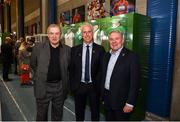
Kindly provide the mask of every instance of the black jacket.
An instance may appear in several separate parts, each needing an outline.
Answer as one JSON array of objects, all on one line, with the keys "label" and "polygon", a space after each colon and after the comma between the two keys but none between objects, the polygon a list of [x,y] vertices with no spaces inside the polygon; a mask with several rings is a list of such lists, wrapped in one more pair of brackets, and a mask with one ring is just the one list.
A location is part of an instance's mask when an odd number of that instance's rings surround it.
[{"label": "black jacket", "polygon": [[[140,67],[139,60],[136,54],[126,48],[123,48],[121,51],[120,55],[119,55],[116,63],[113,70],[110,81],[110,105],[112,109],[121,109],[124,107],[125,103],[128,103],[132,105],[135,105],[138,93],[140,78]],[[101,94],[103,98],[104,96],[104,88],[106,76],[107,68],[111,54],[110,53],[106,53],[104,56],[103,60],[102,71],[102,75]]]},{"label": "black jacket", "polygon": [[[71,56],[70,71],[70,83],[71,89],[72,91],[76,91],[79,87],[80,81],[81,83],[82,67],[82,52],[83,44],[76,46],[72,48],[71,52]],[[94,86],[97,91],[100,91],[100,81],[99,77],[100,69],[100,64],[102,60],[103,55],[105,51],[103,47],[94,43],[93,44],[92,54],[91,63],[91,74],[92,82]]]}]

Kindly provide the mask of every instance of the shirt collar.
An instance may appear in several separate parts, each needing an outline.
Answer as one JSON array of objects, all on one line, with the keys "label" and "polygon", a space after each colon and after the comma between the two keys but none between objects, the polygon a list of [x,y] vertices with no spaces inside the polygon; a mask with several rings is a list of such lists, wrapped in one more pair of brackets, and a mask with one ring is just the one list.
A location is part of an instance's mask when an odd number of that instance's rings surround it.
[{"label": "shirt collar", "polygon": [[113,52],[112,53],[112,49],[110,50],[110,54],[117,55],[119,55],[120,54],[123,47],[119,48],[117,51]]},{"label": "shirt collar", "polygon": [[60,42],[59,45],[57,47],[53,47],[49,42],[49,44],[52,49],[56,49],[61,47],[62,46]]},{"label": "shirt collar", "polygon": [[[89,43],[91,44],[88,44],[89,47],[92,47],[93,42]],[[87,44],[83,42],[83,47],[86,47],[87,45]]]}]

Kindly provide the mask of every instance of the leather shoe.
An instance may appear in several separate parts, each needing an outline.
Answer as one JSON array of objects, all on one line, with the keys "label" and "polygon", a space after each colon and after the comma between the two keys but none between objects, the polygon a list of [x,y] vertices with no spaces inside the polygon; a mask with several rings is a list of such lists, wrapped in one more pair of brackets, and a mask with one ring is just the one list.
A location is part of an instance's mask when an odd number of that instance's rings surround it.
[{"label": "leather shoe", "polygon": [[6,80],[11,81],[13,80],[9,78]]},{"label": "leather shoe", "polygon": [[6,81],[4,82],[11,81],[12,81],[12,79],[6,78],[2,80]]}]

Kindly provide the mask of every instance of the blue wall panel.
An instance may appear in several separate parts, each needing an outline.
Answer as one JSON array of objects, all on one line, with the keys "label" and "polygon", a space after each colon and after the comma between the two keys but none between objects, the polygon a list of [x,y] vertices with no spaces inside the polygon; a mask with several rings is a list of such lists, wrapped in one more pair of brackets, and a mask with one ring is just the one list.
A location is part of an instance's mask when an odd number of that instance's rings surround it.
[{"label": "blue wall panel", "polygon": [[48,25],[54,23],[56,23],[57,19],[57,0],[48,0],[48,5],[47,3],[48,8],[47,10],[48,16],[47,14],[48,19],[47,17],[48,23]]},{"label": "blue wall panel", "polygon": [[172,81],[173,69],[173,63],[175,46],[176,38],[176,29],[177,7],[177,0],[148,0],[148,4],[147,15],[151,17],[152,24],[151,33],[150,55],[150,74],[148,84],[148,94],[147,111],[148,111],[162,117],[169,117],[170,112],[171,92]]}]

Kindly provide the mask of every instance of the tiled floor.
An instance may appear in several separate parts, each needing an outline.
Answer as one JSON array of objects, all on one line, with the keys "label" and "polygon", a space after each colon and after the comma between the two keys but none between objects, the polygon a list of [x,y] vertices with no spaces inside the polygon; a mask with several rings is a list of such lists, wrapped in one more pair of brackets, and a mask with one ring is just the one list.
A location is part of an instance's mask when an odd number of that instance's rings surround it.
[{"label": "tiled floor", "polygon": [[[11,74],[10,77],[14,80],[7,82],[0,82],[0,97],[2,105],[2,120],[9,121],[33,121],[35,120],[36,112],[35,103],[35,99],[33,95],[33,86],[23,85],[22,87],[20,84],[19,76]],[[68,97],[65,102],[64,107],[64,109],[63,120],[67,121],[71,121],[75,120],[74,106],[74,102],[72,96],[68,96]],[[90,120],[90,113],[89,108],[87,105],[86,114],[86,120]],[[104,120],[104,118],[102,114],[100,120]],[[3,78],[0,75],[1,79]]]}]

